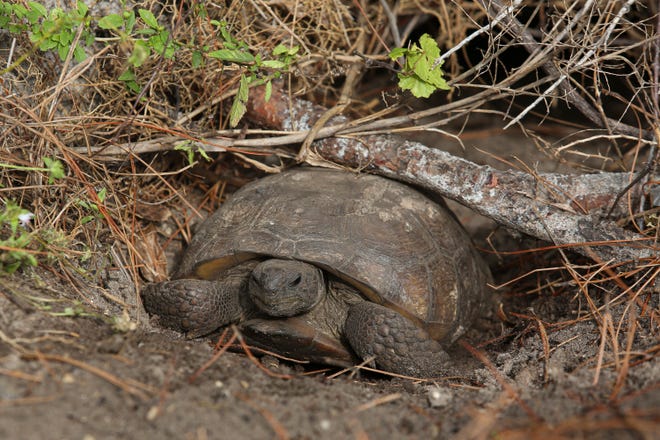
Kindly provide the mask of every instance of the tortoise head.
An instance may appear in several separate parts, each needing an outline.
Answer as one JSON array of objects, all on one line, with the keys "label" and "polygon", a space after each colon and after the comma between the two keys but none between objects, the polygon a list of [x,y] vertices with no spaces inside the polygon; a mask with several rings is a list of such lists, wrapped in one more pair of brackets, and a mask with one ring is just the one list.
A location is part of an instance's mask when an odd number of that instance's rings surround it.
[{"label": "tortoise head", "polygon": [[272,317],[289,317],[304,313],[315,307],[326,293],[326,288],[322,271],[314,265],[295,260],[275,259],[269,259],[260,263],[252,270],[249,281],[248,292],[253,303],[263,312]]}]

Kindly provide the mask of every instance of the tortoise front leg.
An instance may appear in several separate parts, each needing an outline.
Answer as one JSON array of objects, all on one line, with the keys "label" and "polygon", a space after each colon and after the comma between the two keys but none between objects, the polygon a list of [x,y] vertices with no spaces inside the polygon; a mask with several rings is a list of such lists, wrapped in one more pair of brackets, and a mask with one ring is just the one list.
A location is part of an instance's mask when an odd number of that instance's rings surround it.
[{"label": "tortoise front leg", "polygon": [[442,375],[447,369],[446,365],[449,357],[438,342],[430,338],[428,334],[399,313],[378,304],[365,301],[355,304],[350,307],[344,329],[345,334],[350,344],[359,357],[366,360],[373,357],[378,368],[391,372],[416,377],[432,377]]},{"label": "tortoise front leg", "polygon": [[149,284],[141,291],[144,306],[149,314],[158,316],[160,325],[185,333],[188,338],[193,338],[205,335],[227,324],[238,321],[243,313],[239,296],[242,289],[233,280],[211,281],[191,279],[180,279],[157,283]]}]

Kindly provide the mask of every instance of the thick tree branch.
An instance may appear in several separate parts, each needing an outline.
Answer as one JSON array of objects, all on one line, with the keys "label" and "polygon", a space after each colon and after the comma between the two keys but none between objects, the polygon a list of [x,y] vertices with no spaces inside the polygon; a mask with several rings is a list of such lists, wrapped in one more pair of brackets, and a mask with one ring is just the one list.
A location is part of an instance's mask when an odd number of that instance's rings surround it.
[{"label": "thick tree branch", "polygon": [[[317,165],[334,163],[379,174],[419,186],[461,203],[505,226],[559,245],[574,246],[579,252],[602,261],[626,262],[657,256],[658,249],[645,237],[620,228],[614,222],[600,218],[598,214],[613,202],[617,192],[628,183],[629,175],[618,173],[603,173],[591,175],[565,175],[546,173],[531,174],[518,171],[500,171],[488,166],[480,166],[437,149],[390,135],[369,135],[353,138],[328,138],[315,141],[311,148],[318,156],[311,155],[307,162]],[[279,91],[274,91],[270,100],[265,102],[262,89],[252,89],[247,115],[253,120],[274,129],[295,130],[308,130],[327,109],[302,100],[292,99]],[[338,125],[349,122],[345,117],[338,116],[330,119],[329,124]],[[639,194],[640,186],[632,187],[635,200]]]}]

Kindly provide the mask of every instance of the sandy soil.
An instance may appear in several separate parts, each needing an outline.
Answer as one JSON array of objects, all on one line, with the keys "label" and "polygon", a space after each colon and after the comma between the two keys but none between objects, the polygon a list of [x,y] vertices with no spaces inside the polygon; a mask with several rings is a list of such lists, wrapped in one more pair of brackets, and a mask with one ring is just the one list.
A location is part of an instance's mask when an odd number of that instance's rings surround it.
[{"label": "sandy soil", "polygon": [[[658,431],[660,362],[640,353],[658,343],[646,326],[650,319],[640,319],[633,344],[638,348],[627,374],[615,369],[609,347],[605,347],[604,365],[598,376],[594,368],[601,336],[592,321],[547,330],[550,353],[547,358],[533,320],[520,320],[504,329],[499,341],[479,348],[489,360],[478,359],[458,345],[451,352],[462,375],[425,382],[388,377],[371,373],[353,374],[346,372],[331,378],[335,370],[319,371],[320,367],[295,365],[266,355],[259,366],[243,354],[226,352],[202,373],[195,374],[214,354],[209,340],[186,341],[175,333],[152,328],[144,320],[137,328],[120,330],[122,309],[102,295],[109,291],[96,288],[83,293],[95,306],[82,306],[96,316],[58,317],[79,296],[48,272],[4,279],[0,297],[0,438],[25,439],[61,438],[80,439],[205,438],[515,438],[528,435],[591,438],[650,438]],[[574,314],[579,305],[568,294],[530,302],[505,299],[505,310],[538,315],[544,322],[562,320]],[[491,319],[469,336],[473,346],[492,336],[499,324]],[[133,295],[113,281],[109,292],[120,295],[132,311],[136,306]],[[625,312],[623,303],[612,311],[616,323],[620,312]]]},{"label": "sandy soil", "polygon": [[[523,294],[531,288],[515,283],[501,290],[501,313],[482,319],[464,341],[450,350],[458,375],[430,381],[404,379],[366,372],[327,370],[320,366],[299,365],[265,355],[258,364],[243,353],[227,352],[201,371],[214,355],[213,339],[187,341],[178,334],[151,326],[137,299],[134,281],[111,265],[95,272],[85,267],[88,278],[61,279],[61,271],[41,269],[0,279],[0,439],[185,439],[230,438],[271,439],[354,438],[358,439],[423,438],[596,438],[629,439],[656,438],[660,423],[660,363],[658,359],[658,291],[649,291],[633,305],[625,297],[601,309],[600,320],[609,320],[616,335],[602,343],[601,327],[592,319],[575,320],[587,311],[584,295],[570,282],[553,292]],[[534,267],[547,267],[552,264],[541,255],[530,258],[489,259],[498,283]],[[502,230],[490,238],[507,250],[530,246]],[[466,211],[460,211],[460,218],[484,234],[483,223]],[[591,298],[598,307],[609,296],[593,288]],[[494,153],[499,145],[511,155],[511,140],[495,138]],[[638,323],[633,334],[629,321]],[[530,283],[543,283],[543,275]]]}]

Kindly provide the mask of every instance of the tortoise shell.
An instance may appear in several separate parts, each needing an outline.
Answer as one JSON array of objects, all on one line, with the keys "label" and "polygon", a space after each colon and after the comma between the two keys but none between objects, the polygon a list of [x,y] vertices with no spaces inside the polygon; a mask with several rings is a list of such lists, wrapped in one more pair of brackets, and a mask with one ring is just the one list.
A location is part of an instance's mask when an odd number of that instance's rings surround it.
[{"label": "tortoise shell", "polygon": [[256,180],[240,189],[199,227],[183,257],[174,278],[218,279],[226,269],[251,259],[272,257],[298,260],[314,264],[355,286],[367,299],[395,310],[410,319],[439,341],[450,341],[460,336],[473,319],[484,299],[490,274],[487,267],[476,252],[467,234],[450,211],[407,185],[378,176],[315,168],[299,168]]}]

